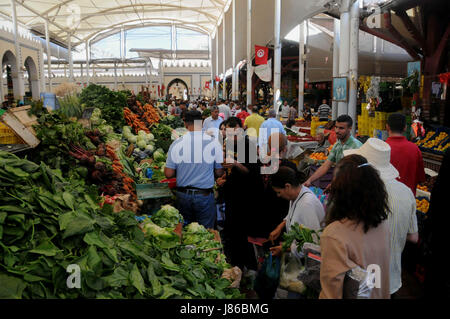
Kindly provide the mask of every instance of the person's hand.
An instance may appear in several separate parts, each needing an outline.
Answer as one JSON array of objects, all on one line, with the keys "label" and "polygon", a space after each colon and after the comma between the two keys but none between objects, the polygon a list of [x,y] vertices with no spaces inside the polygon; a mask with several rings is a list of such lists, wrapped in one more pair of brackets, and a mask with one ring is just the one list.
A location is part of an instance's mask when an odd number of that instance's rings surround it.
[{"label": "person's hand", "polygon": [[216,181],[218,186],[220,187],[224,185],[226,181],[226,177],[224,176],[221,177],[216,180],[218,181]]},{"label": "person's hand", "polygon": [[280,256],[282,252],[282,247],[280,244],[279,246],[271,247],[270,250],[272,254],[272,256],[277,257],[275,256]]},{"label": "person's hand", "polygon": [[236,164],[236,161],[233,159],[229,157],[227,158],[226,159],[222,165],[222,167],[226,169],[231,168]]},{"label": "person's hand", "polygon": [[331,184],[332,183],[328,184],[326,188],[325,188],[323,193],[329,193],[331,188]]},{"label": "person's hand", "polygon": [[281,230],[278,226],[276,229],[269,234],[269,236],[268,240],[272,242],[272,244],[274,244],[274,240],[275,240],[280,237],[281,234]]},{"label": "person's hand", "polygon": [[311,182],[309,179],[304,183],[305,188],[306,187],[310,187],[312,183]]}]

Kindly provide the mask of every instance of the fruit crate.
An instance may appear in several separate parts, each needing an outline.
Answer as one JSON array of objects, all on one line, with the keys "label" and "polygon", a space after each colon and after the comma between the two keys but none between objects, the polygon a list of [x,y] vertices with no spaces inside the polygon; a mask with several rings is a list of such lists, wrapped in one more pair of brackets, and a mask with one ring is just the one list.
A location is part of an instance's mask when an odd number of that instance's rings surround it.
[{"label": "fruit crate", "polygon": [[438,155],[442,155],[445,153],[437,150],[437,147],[439,147],[439,145],[444,145],[450,142],[450,128],[444,127],[439,127],[435,130],[435,134],[429,139],[429,141],[433,141],[434,140],[443,132],[447,134],[448,136],[438,144],[432,148],[428,148],[421,146],[418,147],[423,151]]}]

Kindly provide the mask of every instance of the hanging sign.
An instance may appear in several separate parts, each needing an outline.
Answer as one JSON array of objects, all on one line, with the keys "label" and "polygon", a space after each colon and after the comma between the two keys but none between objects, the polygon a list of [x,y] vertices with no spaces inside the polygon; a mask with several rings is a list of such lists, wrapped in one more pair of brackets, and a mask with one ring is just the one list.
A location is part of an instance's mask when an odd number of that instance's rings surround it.
[{"label": "hanging sign", "polygon": [[264,65],[268,63],[268,55],[269,51],[268,47],[266,47],[255,45],[255,61],[256,65]]}]

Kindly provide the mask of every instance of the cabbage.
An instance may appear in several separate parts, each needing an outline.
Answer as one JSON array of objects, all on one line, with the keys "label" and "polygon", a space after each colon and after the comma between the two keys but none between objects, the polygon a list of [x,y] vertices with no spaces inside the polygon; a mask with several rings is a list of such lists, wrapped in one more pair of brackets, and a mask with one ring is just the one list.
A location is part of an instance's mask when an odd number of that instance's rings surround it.
[{"label": "cabbage", "polygon": [[131,127],[129,126],[124,126],[123,129],[123,133],[127,132],[131,133]]},{"label": "cabbage", "polygon": [[185,231],[188,233],[203,233],[207,232],[206,228],[202,225],[196,222],[194,222],[185,227]]},{"label": "cabbage", "polygon": [[102,135],[106,135],[114,133],[114,130],[112,126],[108,125],[101,125],[99,126],[98,127],[98,128]]},{"label": "cabbage", "polygon": [[147,133],[144,131],[142,130],[138,132],[138,136],[144,138],[145,138]]},{"label": "cabbage", "polygon": [[166,160],[164,153],[162,152],[158,149],[159,150],[156,150],[153,154],[153,159],[157,162],[162,162]]},{"label": "cabbage", "polygon": [[145,149],[147,145],[145,141],[143,140],[137,140],[136,146],[137,144],[138,148],[143,149]]},{"label": "cabbage", "polygon": [[148,221],[143,227],[144,230],[147,236],[157,241],[160,247],[166,249],[176,247],[179,243],[179,237],[174,232],[159,226],[155,224],[151,221]]},{"label": "cabbage", "polygon": [[154,135],[152,133],[148,133],[146,136],[148,141],[153,141],[154,139]]},{"label": "cabbage", "polygon": [[137,142],[137,136],[132,136],[128,138],[129,143],[132,143],[133,144]]},{"label": "cabbage", "polygon": [[146,151],[149,151],[153,152],[155,148],[154,145],[147,145],[145,148]]},{"label": "cabbage", "polygon": [[161,227],[165,227],[174,228],[178,223],[183,222],[183,218],[182,216],[177,209],[172,206],[168,205],[165,205],[161,207],[159,211],[154,214],[151,219],[155,224]]}]

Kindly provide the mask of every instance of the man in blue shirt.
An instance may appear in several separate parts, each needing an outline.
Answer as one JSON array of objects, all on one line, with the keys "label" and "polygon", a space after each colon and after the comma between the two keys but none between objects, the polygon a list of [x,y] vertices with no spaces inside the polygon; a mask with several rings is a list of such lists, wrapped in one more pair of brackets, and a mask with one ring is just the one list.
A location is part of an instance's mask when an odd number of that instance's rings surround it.
[{"label": "man in blue shirt", "polygon": [[168,156],[165,169],[165,175],[168,179],[176,177],[177,181],[177,188],[176,192],[177,202],[177,207],[187,223],[197,222],[207,228],[214,228],[216,217],[216,208],[213,190],[215,182],[215,177],[223,176],[223,169],[221,165],[223,162],[223,156],[222,147],[218,141],[212,137],[202,132],[202,116],[200,112],[196,111],[188,111],[185,116],[185,125],[189,133],[178,139],[172,144],[168,152]]},{"label": "man in blue shirt", "polygon": [[219,134],[219,129],[220,125],[223,121],[223,120],[219,115],[219,109],[216,105],[211,108],[211,116],[205,119],[204,123],[203,124],[203,131],[207,134],[214,137],[218,138]]},{"label": "man in blue shirt", "polygon": [[276,119],[276,113],[274,109],[270,109],[268,113],[268,119],[261,124],[259,131],[259,140],[258,144],[260,148],[261,149],[266,147],[268,143],[268,139],[272,134],[273,133],[281,133],[286,136],[286,132],[282,124],[279,120]]}]

